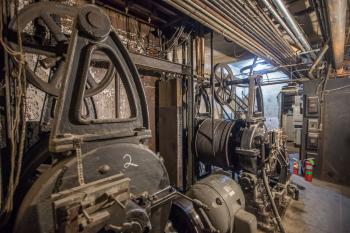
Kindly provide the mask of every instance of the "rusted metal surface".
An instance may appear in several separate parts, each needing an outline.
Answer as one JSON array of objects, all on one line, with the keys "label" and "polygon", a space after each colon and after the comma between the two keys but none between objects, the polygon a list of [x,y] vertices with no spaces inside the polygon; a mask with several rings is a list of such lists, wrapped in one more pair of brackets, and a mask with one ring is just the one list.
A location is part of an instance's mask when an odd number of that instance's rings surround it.
[{"label": "rusted metal surface", "polygon": [[347,0],[328,0],[327,2],[328,16],[329,14],[330,33],[332,42],[332,46],[334,66],[336,70],[337,74],[341,74],[343,71],[344,52],[345,40],[346,20]]}]

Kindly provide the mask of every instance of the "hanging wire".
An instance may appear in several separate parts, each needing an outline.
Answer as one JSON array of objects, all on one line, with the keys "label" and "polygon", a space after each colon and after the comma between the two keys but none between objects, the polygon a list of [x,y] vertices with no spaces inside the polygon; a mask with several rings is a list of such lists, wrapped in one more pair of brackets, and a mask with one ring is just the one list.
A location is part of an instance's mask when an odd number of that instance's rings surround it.
[{"label": "hanging wire", "polygon": [[[25,62],[23,50],[21,34],[19,24],[20,26],[19,19],[17,22],[17,38],[19,52],[12,49],[5,43],[3,33],[3,18],[1,17],[0,28],[1,33],[0,38],[0,43],[8,54],[12,59],[17,67],[18,71],[14,76],[13,84],[14,92],[14,114],[15,114],[10,123],[12,127],[12,132],[10,140],[10,172],[8,184],[8,188],[1,213],[0,218],[6,222],[13,208],[13,202],[14,194],[19,182],[20,174],[22,167],[23,153],[25,141],[26,129],[26,79],[24,69]],[[15,16],[18,20],[19,0],[15,0]],[[20,142],[17,142],[18,138]]]}]

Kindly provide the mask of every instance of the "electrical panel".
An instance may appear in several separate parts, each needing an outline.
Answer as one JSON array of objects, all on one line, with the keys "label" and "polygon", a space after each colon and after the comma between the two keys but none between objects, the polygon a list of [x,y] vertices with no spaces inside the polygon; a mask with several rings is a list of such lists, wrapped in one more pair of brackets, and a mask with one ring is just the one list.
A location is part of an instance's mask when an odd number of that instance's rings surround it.
[{"label": "electrical panel", "polygon": [[309,96],[311,97],[307,97],[306,106],[308,116],[309,115],[317,115],[319,110],[319,98],[316,96]]},{"label": "electrical panel", "polygon": [[309,118],[308,121],[308,132],[318,132],[319,128],[319,120],[316,118]]},{"label": "electrical panel", "polygon": [[317,133],[308,133],[307,136],[307,149],[316,149],[318,148],[319,134]]}]

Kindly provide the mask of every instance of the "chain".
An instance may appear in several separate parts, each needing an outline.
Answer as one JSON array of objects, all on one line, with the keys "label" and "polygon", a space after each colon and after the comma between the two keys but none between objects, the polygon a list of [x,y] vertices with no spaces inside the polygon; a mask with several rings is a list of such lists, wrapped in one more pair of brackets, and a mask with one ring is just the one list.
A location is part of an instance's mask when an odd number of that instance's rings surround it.
[{"label": "chain", "polygon": [[81,139],[75,139],[73,143],[74,143],[75,153],[76,151],[77,168],[77,173],[78,177],[79,185],[83,185],[85,184],[83,170],[82,158],[81,143]]}]

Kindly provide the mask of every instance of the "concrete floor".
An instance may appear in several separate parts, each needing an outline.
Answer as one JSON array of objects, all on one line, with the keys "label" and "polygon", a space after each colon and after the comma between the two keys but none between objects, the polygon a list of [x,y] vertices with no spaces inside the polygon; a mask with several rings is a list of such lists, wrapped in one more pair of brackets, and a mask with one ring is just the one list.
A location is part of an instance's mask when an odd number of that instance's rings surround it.
[{"label": "concrete floor", "polygon": [[312,183],[305,181],[303,177],[293,175],[292,180],[298,185],[306,189],[300,191],[300,196],[299,201],[292,200],[283,218],[284,225],[287,233],[350,233],[350,187],[342,186],[314,179]]}]

